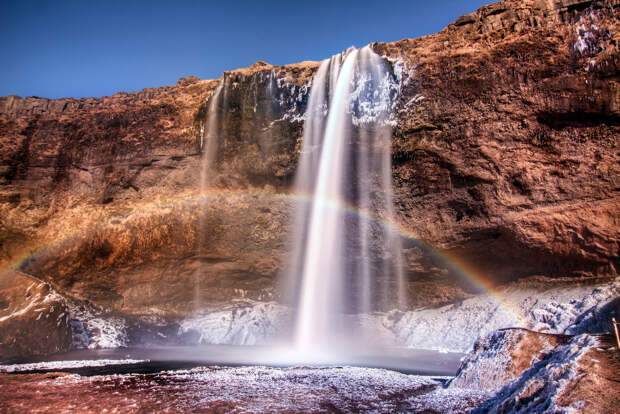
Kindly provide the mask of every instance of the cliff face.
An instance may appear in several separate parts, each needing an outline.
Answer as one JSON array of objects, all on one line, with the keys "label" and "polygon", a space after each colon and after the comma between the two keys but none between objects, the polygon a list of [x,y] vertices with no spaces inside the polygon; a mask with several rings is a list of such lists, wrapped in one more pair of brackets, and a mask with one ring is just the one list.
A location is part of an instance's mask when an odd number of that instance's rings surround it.
[{"label": "cliff face", "polygon": [[618,87],[618,2],[560,1],[498,2],[461,18],[437,35],[376,46],[379,52],[391,56],[399,56],[414,68],[411,80],[402,94],[403,103],[394,137],[395,183],[402,221],[422,237],[457,257],[486,278],[503,282],[526,276],[593,278],[615,275],[619,264],[618,141],[620,105]]},{"label": "cliff face", "polygon": [[[16,267],[51,283],[59,292],[125,313],[183,315],[202,307],[227,303],[233,298],[269,299],[281,261],[290,202],[281,192],[286,191],[294,175],[297,143],[303,122],[290,120],[292,102],[301,105],[308,88],[301,88],[310,79],[317,64],[311,62],[276,68],[263,64],[225,74],[228,83],[222,142],[212,191],[201,193],[201,162],[200,131],[206,115],[206,100],[220,82],[182,79],[177,85],[98,99],[71,99],[52,101],[36,98],[0,98],[2,133],[2,167],[0,243],[4,272]],[[278,98],[273,105],[262,94],[266,74],[276,73]],[[253,110],[260,99],[260,111]]]},{"label": "cliff face", "polygon": [[[311,62],[275,67],[259,62],[250,68],[224,73],[226,98],[218,103],[222,130],[215,165],[208,172],[211,191],[200,192],[202,143],[210,98],[220,81],[182,78],[177,85],[95,99],[0,98],[0,264],[5,273],[17,267],[50,283],[60,293],[127,314],[185,315],[201,307],[218,305],[236,298],[271,299],[276,278],[283,265],[291,206],[289,193],[298,157],[309,83],[319,63]],[[619,1],[510,1],[492,4],[461,18],[436,35],[373,45],[375,51],[391,60],[403,79],[393,138],[393,172],[398,219],[410,238],[415,236],[452,259],[447,263],[411,240],[405,243],[411,306],[437,305],[462,298],[474,289],[454,268],[455,261],[496,284],[537,277],[547,281],[573,282],[615,277],[620,261],[619,145],[620,119],[618,28]]]}]

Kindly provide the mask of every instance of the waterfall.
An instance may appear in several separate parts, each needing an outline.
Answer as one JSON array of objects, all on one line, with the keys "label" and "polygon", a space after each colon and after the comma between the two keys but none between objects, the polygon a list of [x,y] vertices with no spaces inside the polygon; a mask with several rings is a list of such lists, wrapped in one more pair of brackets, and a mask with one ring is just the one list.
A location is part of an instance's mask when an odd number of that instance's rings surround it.
[{"label": "waterfall", "polygon": [[[279,87],[275,70],[267,68],[248,75],[226,71],[215,89],[199,110],[200,122],[198,126],[198,144],[202,155],[199,176],[199,190],[202,194],[201,201],[201,220],[197,233],[197,256],[201,255],[204,248],[209,246],[214,218],[209,213],[213,199],[212,194],[229,185],[236,177],[230,179],[231,166],[227,163],[239,148],[255,150],[262,161],[278,150],[277,138],[281,135],[280,126],[277,121],[283,119],[284,102],[292,96],[299,96],[300,92],[295,88],[284,89]],[[207,288],[203,281],[214,274],[208,265],[196,267],[193,275],[194,291],[193,305],[195,315],[205,310],[202,298]],[[261,169],[263,165],[246,165],[246,170],[238,174],[250,176],[255,171],[265,174]],[[243,298],[242,294],[235,291],[236,298]]]},{"label": "waterfall", "polygon": [[[378,335],[363,320],[369,313],[405,307],[405,284],[400,256],[400,237],[394,230],[394,210],[392,198],[391,131],[393,105],[399,90],[399,82],[390,65],[368,46],[359,50],[352,48],[321,63],[312,82],[307,101],[299,99],[308,87],[281,86],[273,69],[258,72],[247,77],[237,74],[226,74],[205,106],[205,116],[200,126],[200,146],[203,153],[200,183],[202,192],[218,186],[226,158],[237,141],[252,143],[265,156],[277,150],[275,143],[279,136],[278,122],[288,118],[292,106],[297,110],[305,105],[302,146],[295,182],[295,220],[291,237],[291,252],[284,280],[292,282],[288,290],[295,305],[293,339],[296,350],[310,357],[318,351],[358,343],[371,343]],[[201,311],[201,281],[204,276],[202,268],[195,274],[195,301],[197,314]],[[206,244],[209,232],[206,220],[201,226],[201,243]],[[208,202],[205,197],[203,210],[207,212]]]},{"label": "waterfall", "polygon": [[299,202],[296,206],[293,245],[288,277],[297,280],[297,311],[295,320],[294,341],[296,350],[308,354],[365,339],[373,335],[361,328],[359,323],[351,323],[351,316],[366,314],[381,308],[402,307],[405,303],[405,291],[398,236],[389,224],[393,219],[391,180],[391,135],[390,118],[393,99],[398,91],[397,83],[387,62],[367,47],[357,50],[353,48],[322,62],[313,80],[306,112],[301,155],[295,185],[295,192],[310,197],[311,202]]},{"label": "waterfall", "polygon": [[216,158],[219,144],[219,134],[222,127],[220,117],[221,107],[225,107],[226,95],[226,91],[227,79],[225,78],[217,87],[210,98],[205,122],[200,125],[200,148],[203,153],[202,158],[202,164],[200,182],[200,187],[201,191],[206,191],[211,183],[211,178],[213,174],[212,168]]}]

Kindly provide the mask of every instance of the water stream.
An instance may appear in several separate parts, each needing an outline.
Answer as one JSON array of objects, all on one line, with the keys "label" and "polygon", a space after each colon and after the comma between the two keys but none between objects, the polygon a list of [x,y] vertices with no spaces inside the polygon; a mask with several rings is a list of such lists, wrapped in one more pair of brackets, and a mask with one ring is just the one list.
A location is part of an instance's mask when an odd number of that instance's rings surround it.
[{"label": "water stream", "polygon": [[288,277],[299,280],[297,294],[297,309],[294,327],[294,345],[296,350],[311,357],[368,340],[375,335],[362,323],[351,323],[351,315],[362,315],[383,308],[403,307],[406,300],[398,236],[384,223],[393,221],[391,161],[390,143],[391,139],[390,112],[397,88],[389,65],[369,47],[358,50],[353,48],[322,62],[313,80],[305,118],[302,149],[294,191],[308,197],[312,202],[299,202],[297,206],[291,261]]},{"label": "water stream", "polygon": [[[384,345],[379,339],[383,337],[368,321],[368,313],[406,307],[406,294],[401,257],[400,239],[390,224],[394,219],[392,188],[391,143],[392,107],[399,90],[399,84],[389,63],[368,46],[359,50],[351,48],[322,62],[312,81],[305,111],[301,152],[294,185],[296,204],[287,268],[284,275],[288,287],[283,294],[294,308],[291,336],[294,350],[305,361],[329,358],[337,348],[350,351],[352,347],[363,343],[373,347]],[[227,123],[227,96],[234,85],[226,75],[209,100],[207,115],[201,127],[200,144],[203,155],[201,187],[204,192],[212,185],[216,157],[225,144],[222,136],[231,136]],[[281,102],[281,91],[275,92],[274,71],[260,75],[260,91],[257,78],[250,79],[249,97],[240,109],[240,124],[257,121],[244,118],[245,114],[270,119],[272,101]],[[258,130],[247,139],[255,140],[260,148],[267,150],[274,137]],[[196,303],[199,310],[200,295],[196,292]]]}]

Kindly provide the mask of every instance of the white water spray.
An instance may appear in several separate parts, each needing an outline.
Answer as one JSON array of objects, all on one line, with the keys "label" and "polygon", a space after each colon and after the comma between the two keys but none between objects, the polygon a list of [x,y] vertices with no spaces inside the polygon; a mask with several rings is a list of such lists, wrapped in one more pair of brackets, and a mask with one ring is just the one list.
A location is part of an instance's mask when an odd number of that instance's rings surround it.
[{"label": "white water spray", "polygon": [[311,204],[298,204],[296,212],[293,253],[288,277],[299,278],[294,339],[296,351],[311,357],[338,346],[346,346],[366,339],[372,334],[359,327],[360,323],[351,323],[352,315],[367,314],[381,306],[404,307],[405,293],[398,236],[370,218],[378,214],[384,220],[393,220],[391,181],[390,118],[392,105],[397,89],[395,80],[386,62],[368,47],[358,50],[352,48],[321,63],[313,82],[306,113],[301,157],[296,182],[296,192],[313,195]]}]

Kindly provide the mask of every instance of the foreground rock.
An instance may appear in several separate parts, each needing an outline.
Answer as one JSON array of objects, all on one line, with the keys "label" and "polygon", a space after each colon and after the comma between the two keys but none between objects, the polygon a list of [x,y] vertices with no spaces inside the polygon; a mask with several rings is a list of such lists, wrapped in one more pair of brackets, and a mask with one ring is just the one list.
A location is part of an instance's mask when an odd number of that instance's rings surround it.
[{"label": "foreground rock", "polygon": [[522,375],[524,371],[528,369],[541,360],[559,345],[568,341],[571,337],[560,335],[549,335],[521,329],[509,329],[492,332],[493,333],[477,341],[472,351],[464,360],[456,376],[450,383],[450,387],[473,389],[488,392],[496,392],[509,382]]},{"label": "foreground rock", "polygon": [[[596,413],[611,413],[617,410],[620,399],[618,350],[613,346],[611,336],[595,337],[587,335],[579,335],[559,346],[539,361],[535,362],[515,380],[507,383],[499,392],[472,413],[504,413],[529,412],[546,413],[569,412]],[[514,348],[507,349],[514,352]]]},{"label": "foreground rock", "polygon": [[505,330],[493,333],[479,340],[464,362],[456,377],[448,385],[411,399],[412,412],[472,413],[614,413],[620,401],[618,349],[614,346],[610,335],[593,336],[585,334],[572,337],[544,334],[522,330]]}]

